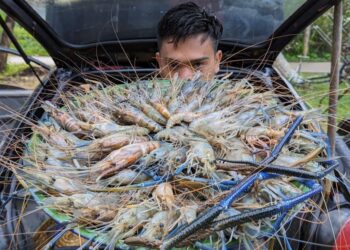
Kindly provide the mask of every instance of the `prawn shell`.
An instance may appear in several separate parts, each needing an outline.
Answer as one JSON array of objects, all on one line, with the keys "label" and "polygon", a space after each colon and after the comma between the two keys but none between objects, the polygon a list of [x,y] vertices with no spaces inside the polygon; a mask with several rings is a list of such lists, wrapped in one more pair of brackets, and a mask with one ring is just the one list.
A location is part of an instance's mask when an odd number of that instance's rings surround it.
[{"label": "prawn shell", "polygon": [[33,132],[35,132],[41,135],[49,144],[53,144],[58,146],[61,147],[67,147],[70,145],[66,142],[65,138],[58,133],[56,133],[50,130],[48,127],[44,126],[37,126],[32,128]]},{"label": "prawn shell", "polygon": [[150,220],[144,227],[144,231],[141,235],[142,238],[152,240],[160,240],[166,235],[167,235],[172,225],[176,220],[178,216],[176,211],[172,210],[169,210],[165,211],[160,211],[154,214],[153,216]]},{"label": "prawn shell", "polygon": [[74,210],[74,216],[77,220],[82,222],[83,223],[90,222],[88,223],[94,224],[98,224],[102,222],[109,222],[113,220],[117,214],[115,209],[111,208],[109,208],[106,206],[96,206],[98,207],[90,208],[82,208],[79,210]]},{"label": "prawn shell", "polygon": [[52,188],[56,191],[60,193],[69,194],[77,193],[83,191],[85,186],[75,180],[62,177],[56,177],[54,183],[52,184]]},{"label": "prawn shell", "polygon": [[84,159],[99,160],[106,156],[106,154],[107,154],[113,150],[119,149],[127,145],[135,143],[139,143],[149,141],[148,137],[144,137],[138,136],[134,137],[126,135],[114,134],[94,141],[93,143],[86,147],[79,149],[75,155],[76,157]]},{"label": "prawn shell", "polygon": [[52,102],[46,101],[43,107],[47,112],[49,112],[56,122],[60,124],[64,129],[70,132],[81,132],[81,128],[78,120],[74,118],[67,113],[62,110],[60,110],[51,103]]},{"label": "prawn shell", "polygon": [[207,141],[203,140],[199,141],[191,141],[190,144],[191,145],[190,154],[193,155],[192,157],[199,160],[199,161],[203,163],[208,162],[214,162],[215,160],[215,154],[213,149],[211,145]]},{"label": "prawn shell", "polygon": [[136,124],[142,127],[144,127],[150,130],[150,131],[157,132],[161,130],[162,130],[162,126],[161,126],[157,123],[148,117],[142,112],[136,108],[129,104],[122,103],[124,104],[120,107],[116,108],[114,114],[117,118],[117,119],[122,121],[126,123]]},{"label": "prawn shell", "polygon": [[107,165],[107,167],[102,167],[101,169],[97,169],[101,174],[97,177],[96,181],[100,180],[100,179],[105,177],[110,176],[131,165],[143,156],[160,147],[160,143],[155,141],[151,141],[149,142],[137,143],[125,146],[118,150],[114,151],[108,156],[106,158],[111,161],[111,165],[113,166]]},{"label": "prawn shell", "polygon": [[170,211],[174,205],[175,199],[175,198],[172,186],[170,183],[162,183],[158,185],[153,192],[153,196],[157,201],[159,203],[166,206]]},{"label": "prawn shell", "polygon": [[167,123],[166,128],[170,128],[177,124],[181,123],[183,121],[189,123],[196,119],[200,117],[201,115],[197,113],[187,112],[183,113],[178,113],[171,116]]},{"label": "prawn shell", "polygon": [[101,123],[108,121],[108,120],[103,117],[103,116],[89,112],[85,110],[76,110],[75,113],[76,117],[81,120],[90,124]]},{"label": "prawn shell", "polygon": [[110,136],[107,138],[101,139],[101,145],[102,149],[107,148],[118,149],[129,144],[133,143],[137,143],[146,142],[150,140],[146,137],[138,136],[135,137],[127,136],[117,134],[115,135]]},{"label": "prawn shell", "polygon": [[154,102],[150,101],[150,104],[162,115],[165,119],[169,119],[171,115],[169,111],[166,106],[160,103],[156,102]]},{"label": "prawn shell", "polygon": [[202,102],[203,101],[198,98],[195,98],[190,102],[186,104],[181,107],[177,108],[174,113],[176,114],[177,113],[184,113],[191,112],[199,108]]},{"label": "prawn shell", "polygon": [[137,105],[137,106],[145,115],[153,120],[158,123],[162,125],[166,125],[166,120],[152,105],[145,103],[147,102],[142,102]]},{"label": "prawn shell", "polygon": [[78,121],[65,112],[56,110],[57,111],[52,112],[52,117],[66,130],[70,132],[81,132],[81,128]]},{"label": "prawn shell", "polygon": [[123,169],[125,170],[121,170],[120,172],[108,179],[106,179],[109,185],[114,184],[114,182],[118,183],[120,185],[127,185],[133,183],[139,183],[145,181],[149,179],[148,176],[142,173],[139,173],[130,169]]}]

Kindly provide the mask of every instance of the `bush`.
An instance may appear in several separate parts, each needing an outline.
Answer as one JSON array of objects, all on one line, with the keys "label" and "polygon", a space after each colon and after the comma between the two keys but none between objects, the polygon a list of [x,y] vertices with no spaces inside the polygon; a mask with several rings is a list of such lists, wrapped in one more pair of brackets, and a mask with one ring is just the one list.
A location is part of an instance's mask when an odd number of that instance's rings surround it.
[{"label": "bush", "polygon": [[[33,56],[47,56],[48,54],[46,50],[44,49],[40,43],[36,41],[36,39],[31,36],[25,29],[16,24],[14,30],[14,34],[16,37],[19,43],[22,47],[26,54]],[[11,47],[14,48],[13,44]]]},{"label": "bush", "polygon": [[[332,19],[333,13],[333,9],[331,9],[315,21],[312,25],[310,40],[309,49],[309,61],[331,61],[331,46],[322,36],[318,30],[324,33],[330,40],[332,39],[333,23]],[[299,61],[298,56],[303,55],[303,43],[304,33],[302,33],[297,35],[293,41],[285,48],[283,52],[288,61]],[[350,43],[350,1],[343,1],[344,6],[343,29],[343,44]]]},{"label": "bush", "polygon": [[[48,54],[47,52],[37,40],[30,35],[26,30],[16,23],[13,32],[16,38],[23,49],[27,55],[36,56],[47,56]],[[0,14],[4,19],[6,16],[4,12],[0,10]],[[14,45],[11,43],[10,49],[11,48],[15,49]],[[0,33],[1,35],[3,31],[1,27],[0,26]]]}]

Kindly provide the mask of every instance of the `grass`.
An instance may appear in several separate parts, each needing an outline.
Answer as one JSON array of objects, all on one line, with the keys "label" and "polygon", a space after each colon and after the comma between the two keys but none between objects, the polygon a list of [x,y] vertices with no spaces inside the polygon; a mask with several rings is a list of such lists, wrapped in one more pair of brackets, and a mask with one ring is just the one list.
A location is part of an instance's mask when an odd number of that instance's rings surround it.
[{"label": "grass", "polygon": [[28,68],[28,65],[24,64],[7,64],[4,71],[0,73],[0,79],[3,78],[7,77],[11,77],[15,76],[19,74],[23,71]]},{"label": "grass", "polygon": [[[318,109],[324,114],[327,114],[328,105],[329,101],[328,97],[329,93],[329,83],[312,83],[302,86],[295,86],[296,90],[303,99],[310,107]],[[342,119],[350,117],[350,91],[338,101],[337,108],[337,120],[339,123]],[[342,82],[339,87],[338,95],[341,95],[345,89],[347,89],[350,85],[349,83]],[[307,77],[311,75],[308,74],[303,74],[303,77]]]},{"label": "grass", "polygon": [[[315,52],[311,51],[308,56],[310,58],[306,59],[303,59],[303,62],[329,62],[331,59],[331,53],[329,52],[322,52],[322,54],[316,54]],[[300,60],[299,56],[302,56],[302,53],[295,53],[295,51],[293,51],[291,52],[285,49],[283,53],[283,54],[288,61],[291,62],[299,62]]]},{"label": "grass", "polygon": [[[26,89],[31,89],[31,90],[35,89],[39,82],[38,81],[34,75],[29,69],[29,67],[25,64],[8,64],[3,72],[0,73],[0,85],[5,85],[18,87]],[[40,71],[36,71],[40,74],[39,75],[43,74],[40,70],[40,68],[36,68]]]}]

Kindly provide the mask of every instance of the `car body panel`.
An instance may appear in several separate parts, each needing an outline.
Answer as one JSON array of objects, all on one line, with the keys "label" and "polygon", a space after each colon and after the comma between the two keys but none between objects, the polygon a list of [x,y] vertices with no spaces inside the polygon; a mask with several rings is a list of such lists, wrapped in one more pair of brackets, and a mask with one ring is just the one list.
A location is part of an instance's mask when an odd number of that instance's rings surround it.
[{"label": "car body panel", "polygon": [[[86,28],[86,33],[90,33],[94,30],[99,34],[100,30],[107,30],[108,35],[101,34],[101,39],[84,36],[84,29],[77,25],[73,25],[77,29],[76,36],[82,36],[81,40],[75,38],[67,22],[61,26],[57,25],[57,18],[62,22],[66,17],[59,18],[62,13],[58,10],[52,11],[56,15],[46,21],[25,1],[11,0],[2,0],[0,4],[1,8],[14,18],[34,36],[45,48],[55,61],[58,67],[82,68],[97,65],[95,64],[110,65],[123,64],[133,62],[138,66],[150,65],[150,61],[157,49],[157,41],[155,31],[157,20],[153,20],[154,31],[149,31],[149,25],[142,30],[142,22],[133,21],[129,25],[135,28],[130,33],[127,27],[119,31],[113,26],[113,22],[106,24],[107,28],[100,27],[96,25],[91,29]],[[294,0],[292,5],[290,1],[272,0],[258,1],[254,0],[233,2],[221,0],[216,4],[224,3],[217,10],[218,19],[225,19],[223,23],[231,33],[225,34],[219,46],[225,54],[229,54],[236,59],[230,62],[230,66],[239,66],[260,68],[264,65],[271,64],[278,54],[290,41],[297,34],[335,3],[331,0]],[[144,20],[147,16],[151,17],[154,13],[150,11],[156,5],[154,0],[149,0],[144,3],[131,1],[119,0],[111,3],[121,3],[131,10],[119,18],[127,19]],[[90,0],[80,4],[83,8],[76,8],[76,17],[82,16],[82,21],[91,19],[88,14],[90,9],[83,6],[96,1]],[[278,17],[288,10],[276,11],[274,6],[289,3],[289,7],[295,4],[299,8],[286,15],[285,19]],[[210,1],[196,1],[202,6],[208,6],[215,10],[215,4]],[[240,31],[239,26],[235,25],[236,21],[244,26],[246,30],[251,30],[246,34]],[[265,32],[260,35],[253,35],[259,32],[261,22],[265,22],[264,27]],[[68,11],[67,19],[76,20],[72,11]],[[163,1],[170,6],[182,1],[171,1]],[[111,21],[120,17],[111,13]],[[256,13],[262,13],[261,20],[255,17]],[[157,17],[162,15],[164,9],[159,9]],[[145,3],[151,4],[152,8],[145,9]],[[104,15],[106,10],[101,8],[102,13],[100,17]],[[137,18],[129,15],[140,13]],[[101,7],[109,1],[101,1]],[[109,32],[115,32],[114,40]],[[148,15],[142,14],[142,12],[148,10]],[[68,1],[49,1],[52,3]],[[68,35],[64,36],[66,31],[70,31]],[[50,13],[50,5],[46,11]],[[73,8],[71,6],[65,10]],[[94,13],[92,8],[91,15]],[[268,27],[272,25],[272,29]]]}]

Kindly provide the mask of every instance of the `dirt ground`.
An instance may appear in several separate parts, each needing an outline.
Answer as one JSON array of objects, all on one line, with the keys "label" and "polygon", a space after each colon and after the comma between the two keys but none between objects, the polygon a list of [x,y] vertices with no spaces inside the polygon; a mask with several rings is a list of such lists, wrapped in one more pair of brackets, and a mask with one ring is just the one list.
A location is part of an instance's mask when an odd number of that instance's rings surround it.
[{"label": "dirt ground", "polygon": [[[6,85],[23,88],[26,89],[31,90],[35,89],[39,82],[38,80],[33,73],[30,68],[27,68],[17,74],[9,76],[3,76],[5,75],[0,76],[0,85]],[[35,68],[36,71],[41,78],[41,79],[46,76],[48,72],[46,70],[39,68]]]}]

